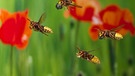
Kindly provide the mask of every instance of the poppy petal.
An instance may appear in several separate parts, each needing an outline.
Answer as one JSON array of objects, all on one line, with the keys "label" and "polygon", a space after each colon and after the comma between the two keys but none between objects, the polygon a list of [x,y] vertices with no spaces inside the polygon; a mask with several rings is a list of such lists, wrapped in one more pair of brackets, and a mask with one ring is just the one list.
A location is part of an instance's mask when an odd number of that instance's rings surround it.
[{"label": "poppy petal", "polygon": [[[74,1],[76,5],[78,5],[82,6],[82,8],[74,7],[69,7],[69,11],[71,16],[78,20],[85,21],[92,21],[92,18],[95,13],[96,13],[96,15],[99,10],[99,8],[98,1],[94,0],[72,0]],[[97,5],[97,6],[96,7],[96,5]]]},{"label": "poppy petal", "polygon": [[89,34],[92,39],[93,41],[94,39],[94,41],[98,39],[98,33],[99,33],[97,29],[102,29],[102,26],[100,25],[93,25],[89,27]]},{"label": "poppy petal", "polygon": [[27,20],[28,16],[27,17],[28,11],[27,9],[26,11],[22,12],[16,12],[11,15],[12,16],[7,17],[7,19],[3,22],[1,27],[0,30],[0,38],[3,43],[12,45],[13,46],[17,46],[18,49],[23,49],[27,46],[28,42],[28,40],[31,34],[31,30],[28,28],[29,24],[29,21]]},{"label": "poppy petal", "polygon": [[2,9],[0,9],[0,18],[1,22],[3,22],[9,17],[10,17],[11,14],[6,10]]}]

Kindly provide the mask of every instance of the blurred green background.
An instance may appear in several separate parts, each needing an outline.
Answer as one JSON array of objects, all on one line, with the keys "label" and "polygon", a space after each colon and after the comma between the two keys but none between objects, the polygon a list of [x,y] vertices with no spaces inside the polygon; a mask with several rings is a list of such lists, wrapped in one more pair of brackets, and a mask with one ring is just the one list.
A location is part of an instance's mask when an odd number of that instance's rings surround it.
[{"label": "blurred green background", "polygon": [[[26,49],[22,51],[17,50],[14,46],[13,51],[13,76],[135,76],[135,66],[134,62],[135,54],[135,37],[131,36],[130,35],[129,33],[124,36],[124,39],[118,41],[107,39],[102,40],[92,41],[88,34],[88,29],[90,25],[90,23],[81,22],[79,27],[79,31],[77,36],[76,38],[77,21],[72,18],[65,19],[63,15],[64,10],[66,10],[66,8],[61,10],[56,10],[55,6],[58,1],[59,0],[0,0],[0,8],[1,8],[5,9],[11,12],[22,11],[26,9],[30,10],[29,11],[29,16],[31,20],[37,21],[41,15],[41,14],[45,12],[46,14],[46,18],[44,23],[42,24],[51,28],[54,32],[53,34],[49,34],[49,36],[46,36],[38,32],[33,31],[30,40],[29,38],[29,43]],[[1,41],[0,43],[0,76],[10,76],[10,49],[11,49],[10,45],[4,45]],[[96,50],[90,53],[96,56],[100,59],[101,63],[102,64],[98,65],[94,64],[82,59],[78,59],[76,56],[77,49],[75,48],[75,44],[80,47],[80,48],[88,51],[89,50]],[[103,8],[110,4],[118,4],[119,6],[123,8],[128,8],[133,14],[135,19],[135,12],[134,8],[135,0],[100,0],[101,7]]]}]

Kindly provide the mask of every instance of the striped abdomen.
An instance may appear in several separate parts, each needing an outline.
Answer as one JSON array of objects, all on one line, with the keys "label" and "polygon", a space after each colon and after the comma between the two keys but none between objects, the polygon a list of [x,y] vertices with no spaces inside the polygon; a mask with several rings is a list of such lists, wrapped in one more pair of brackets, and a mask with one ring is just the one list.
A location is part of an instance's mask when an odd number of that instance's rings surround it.
[{"label": "striped abdomen", "polygon": [[113,39],[118,40],[123,39],[123,36],[119,33],[112,31],[110,31],[108,35],[108,37],[112,38]]},{"label": "striped abdomen", "polygon": [[88,53],[89,52],[83,51],[78,51],[80,52],[76,53],[77,57],[79,57],[80,59],[80,57],[89,61],[96,64],[100,64],[100,62],[99,58],[93,55]]}]

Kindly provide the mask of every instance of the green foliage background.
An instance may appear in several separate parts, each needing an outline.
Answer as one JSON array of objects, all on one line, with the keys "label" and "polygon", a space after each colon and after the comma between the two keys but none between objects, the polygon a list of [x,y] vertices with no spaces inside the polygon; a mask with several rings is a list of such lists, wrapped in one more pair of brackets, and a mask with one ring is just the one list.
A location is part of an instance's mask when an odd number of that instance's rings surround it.
[{"label": "green foliage background", "polygon": [[[65,19],[63,15],[64,10],[66,10],[66,8],[61,10],[56,10],[55,6],[58,0],[0,0],[0,8],[5,9],[11,12],[22,11],[26,9],[30,10],[29,11],[29,17],[36,22],[44,11],[46,14],[46,19],[43,25],[45,25],[53,29],[54,33],[53,34],[49,34],[49,36],[46,36],[38,32],[33,31],[32,35],[29,41],[29,43],[26,49],[22,51],[17,50],[14,46],[13,51],[13,76],[80,76],[77,74],[81,74],[84,76],[135,76],[135,73],[133,73],[135,70],[134,57],[135,59],[135,37],[132,36],[128,33],[122,40],[118,41],[107,39],[102,40],[92,41],[88,34],[88,29],[91,23],[87,23],[81,22],[79,27],[79,31],[77,36],[76,38],[77,21],[72,18]],[[4,45],[1,41],[0,43],[0,76],[10,76],[10,52],[11,46],[9,45]],[[91,53],[92,54],[100,58],[101,64],[99,65],[94,64],[82,59],[78,59],[76,56],[77,49],[75,49],[75,44],[77,40],[77,47],[78,45],[81,49],[90,50],[97,50],[89,53]],[[105,8],[107,5],[112,4],[116,4],[120,6],[122,8],[128,8],[133,14],[135,19],[135,12],[134,7],[135,1],[133,0],[101,0],[99,1],[101,4],[102,8]]]}]

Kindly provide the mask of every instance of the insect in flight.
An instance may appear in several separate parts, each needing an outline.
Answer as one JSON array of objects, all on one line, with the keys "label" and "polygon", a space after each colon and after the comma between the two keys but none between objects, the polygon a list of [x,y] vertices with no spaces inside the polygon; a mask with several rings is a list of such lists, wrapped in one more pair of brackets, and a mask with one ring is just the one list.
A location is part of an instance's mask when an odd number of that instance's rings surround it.
[{"label": "insect in flight", "polygon": [[103,30],[95,28],[97,31],[98,29],[99,34],[98,32],[99,39],[109,38],[117,40],[123,39],[123,36],[119,33],[116,32],[116,31],[124,26],[123,24],[122,26],[120,26],[116,28],[114,28],[110,30]]},{"label": "insect in flight", "polygon": [[77,5],[73,2],[75,1],[69,0],[59,0],[57,4],[56,5],[57,10],[58,9],[62,9],[64,5],[66,7],[70,6],[74,6],[80,8],[82,8],[82,6]]},{"label": "insect in flight", "polygon": [[53,33],[52,29],[46,26],[41,25],[42,21],[43,22],[45,18],[45,13],[43,13],[40,18],[38,22],[32,21],[29,19],[28,20],[30,21],[30,25],[29,28],[35,30],[33,31],[38,31],[48,36],[47,33]]},{"label": "insect in flight", "polygon": [[78,51],[76,54],[78,58],[82,58],[95,64],[100,64],[100,61],[98,57],[91,54],[89,54],[90,50],[89,52],[82,50],[81,49],[77,47]]}]

